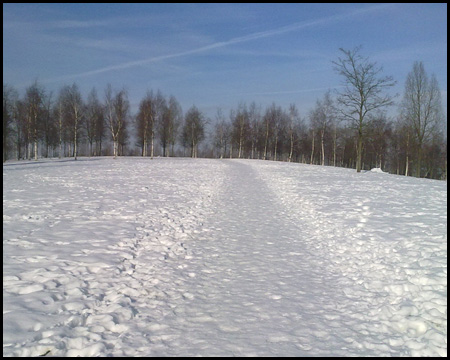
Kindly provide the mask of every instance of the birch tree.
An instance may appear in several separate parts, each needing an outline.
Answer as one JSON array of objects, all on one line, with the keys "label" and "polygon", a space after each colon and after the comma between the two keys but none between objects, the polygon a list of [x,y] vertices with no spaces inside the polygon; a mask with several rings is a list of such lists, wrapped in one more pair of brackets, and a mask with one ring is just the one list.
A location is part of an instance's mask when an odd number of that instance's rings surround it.
[{"label": "birch tree", "polygon": [[57,127],[55,121],[54,113],[52,110],[53,106],[52,95],[51,91],[49,94],[44,96],[43,103],[42,126],[42,130],[45,148],[45,156],[49,158],[50,146],[53,150],[57,142]]},{"label": "birch tree", "polygon": [[129,102],[127,96],[127,92],[123,89],[114,95],[110,84],[108,84],[105,92],[106,112],[106,121],[108,125],[111,135],[113,142],[113,152],[114,160],[119,154],[119,143],[121,139],[121,133],[125,126],[127,119],[129,115]]},{"label": "birch tree", "polygon": [[[311,124],[313,132],[317,133],[320,139],[320,163],[322,166],[325,165],[325,136],[331,127],[333,123],[334,117],[334,110],[333,103],[329,90],[324,96],[323,100],[317,100],[315,107],[311,113]],[[314,151],[312,148],[312,155]],[[314,138],[313,143],[314,145]]]},{"label": "birch tree", "polygon": [[8,159],[9,151],[11,147],[11,142],[13,131],[13,124],[14,120],[15,108],[17,101],[18,96],[17,92],[13,87],[9,85],[3,84],[3,163]]},{"label": "birch tree", "polygon": [[260,138],[261,118],[261,110],[259,105],[258,107],[254,101],[250,105],[248,114],[249,118],[249,133],[250,141],[251,155],[251,159],[255,159],[255,153],[258,147]]},{"label": "birch tree", "polygon": [[55,112],[57,113],[57,117],[58,121],[57,121],[59,145],[59,153],[58,155],[60,159],[63,157],[63,148],[64,128],[63,123],[64,125],[64,120],[63,103],[64,99],[63,98],[63,92],[61,91],[58,98],[57,104],[57,108]]},{"label": "birch tree", "polygon": [[415,61],[412,71],[408,74],[405,86],[405,90],[403,100],[401,106],[402,115],[409,125],[417,145],[417,154],[415,170],[415,176],[420,177],[422,173],[422,165],[423,147],[425,143],[431,139],[431,136],[436,129],[443,117],[443,113],[441,99],[441,95],[437,81],[433,74],[430,79],[426,73],[423,63]]},{"label": "birch tree", "polygon": [[98,123],[103,121],[103,110],[97,95],[95,88],[93,88],[89,94],[86,106],[86,113],[84,125],[85,125],[86,135],[89,147],[89,156],[93,156],[93,144],[96,138],[98,138],[96,133],[99,128]]},{"label": "birch tree", "polygon": [[75,160],[77,160],[78,148],[78,144],[81,127],[83,119],[83,107],[84,107],[80,91],[75,83],[70,86],[64,87],[62,91],[63,95],[63,104],[64,112],[66,117],[66,121],[68,128],[73,140],[73,155]]},{"label": "birch tree", "polygon": [[374,116],[369,125],[367,139],[368,137],[368,148],[369,162],[371,167],[380,168],[384,170],[387,157],[388,149],[388,145],[391,141],[393,131],[391,122],[387,119],[386,114],[381,111]]},{"label": "birch tree", "polygon": [[268,156],[268,148],[270,144],[270,140],[272,139],[276,122],[276,111],[277,111],[275,103],[274,103],[269,107],[267,108],[263,118],[264,130],[264,141],[263,160],[266,160]]},{"label": "birch tree", "polygon": [[167,102],[160,92],[158,92],[156,101],[157,115],[157,132],[162,149],[162,155],[164,158],[168,154],[169,140],[171,123],[172,119],[171,112],[167,104]]},{"label": "birch tree", "polygon": [[182,135],[184,139],[183,142],[187,144],[191,149],[191,158],[198,158],[198,146],[201,141],[205,138],[205,129],[206,121],[203,115],[196,106],[192,106],[187,112],[185,116],[185,121]]},{"label": "birch tree", "polygon": [[222,111],[220,108],[217,111],[215,128],[214,129],[214,145],[218,152],[220,159],[222,159],[226,155],[227,149],[231,136],[231,125],[226,121]]},{"label": "birch tree", "polygon": [[140,101],[137,117],[137,128],[138,132],[137,135],[139,140],[142,145],[142,156],[144,157],[148,156],[148,150],[149,142],[151,145],[150,155],[153,160],[154,146],[154,140],[155,118],[155,112],[154,99],[153,92],[147,91],[146,96]]},{"label": "birch tree", "polygon": [[249,121],[248,111],[247,110],[245,104],[240,104],[236,112],[231,116],[232,118],[233,136],[233,140],[237,147],[238,151],[238,158],[242,158],[244,151],[245,143],[248,137]]},{"label": "birch tree", "polygon": [[34,84],[29,87],[26,91],[25,102],[27,110],[27,135],[28,141],[27,145],[28,151],[28,159],[31,159],[31,149],[33,143],[34,153],[34,159],[37,160],[38,158],[38,143],[41,133],[42,111],[44,94],[44,90],[40,87],[36,81]]},{"label": "birch tree", "polygon": [[360,46],[352,50],[339,49],[344,55],[333,62],[335,71],[343,77],[343,81],[344,89],[338,93],[337,101],[340,106],[339,111],[342,118],[350,122],[351,126],[357,131],[357,151],[356,168],[357,172],[361,172],[363,142],[364,133],[367,122],[367,115],[376,110],[393,104],[393,97],[383,93],[396,84],[391,76],[384,77],[380,77],[382,68],[376,66],[376,63],[369,62],[368,58],[363,58],[360,54]]},{"label": "birch tree", "polygon": [[169,155],[169,147],[167,150],[167,156],[174,156],[175,152],[174,149],[177,137],[178,132],[182,121],[182,109],[180,105],[174,96],[170,96],[167,109],[168,109],[169,124],[168,135],[168,143],[171,147],[171,151]]},{"label": "birch tree", "polygon": [[[123,148],[126,142],[128,137],[127,130],[127,123],[128,123],[130,107],[127,95],[127,92],[123,89],[116,94],[114,101],[114,111],[115,115],[114,120],[110,127],[113,135],[113,140],[115,144],[116,149],[115,156],[123,155]],[[121,146],[121,150],[119,153],[119,144]]]},{"label": "birch tree", "polygon": [[296,108],[295,104],[290,104],[289,111],[288,133],[289,145],[289,149],[288,162],[291,162],[293,157],[294,148],[295,142],[295,126],[298,121],[299,117],[299,113],[297,108]]}]

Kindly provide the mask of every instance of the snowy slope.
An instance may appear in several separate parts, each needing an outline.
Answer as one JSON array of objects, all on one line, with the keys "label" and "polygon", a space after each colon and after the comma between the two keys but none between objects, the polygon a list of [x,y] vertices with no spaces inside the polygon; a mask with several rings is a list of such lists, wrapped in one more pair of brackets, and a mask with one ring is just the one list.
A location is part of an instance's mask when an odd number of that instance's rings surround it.
[{"label": "snowy slope", "polygon": [[447,356],[447,182],[401,177],[374,171],[357,174],[355,170],[264,161],[189,159],[93,158],[89,159],[6,163],[3,168],[3,355],[10,356],[228,356]]}]

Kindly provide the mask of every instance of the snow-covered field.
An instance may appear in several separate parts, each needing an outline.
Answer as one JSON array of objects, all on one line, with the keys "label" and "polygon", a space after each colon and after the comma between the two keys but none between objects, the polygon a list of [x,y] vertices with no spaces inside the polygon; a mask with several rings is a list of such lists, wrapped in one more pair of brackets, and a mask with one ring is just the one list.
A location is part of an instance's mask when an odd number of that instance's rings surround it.
[{"label": "snow-covered field", "polygon": [[403,177],[372,171],[360,173],[347,169],[265,161],[239,160],[111,158],[81,159],[77,161],[68,159],[31,162],[7,162],[3,167],[3,356],[411,356],[447,356],[447,182]]}]

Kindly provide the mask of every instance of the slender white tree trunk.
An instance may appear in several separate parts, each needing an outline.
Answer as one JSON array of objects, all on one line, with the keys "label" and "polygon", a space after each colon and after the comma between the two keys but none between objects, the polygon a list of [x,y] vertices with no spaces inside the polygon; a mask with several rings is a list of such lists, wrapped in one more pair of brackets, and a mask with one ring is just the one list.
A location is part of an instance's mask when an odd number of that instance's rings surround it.
[{"label": "slender white tree trunk", "polygon": [[324,148],[324,131],[322,131],[321,134],[321,164],[323,167],[325,163]]},{"label": "slender white tree trunk", "polygon": [[147,140],[148,139],[144,138],[143,148],[142,155],[144,157],[148,156],[147,155]]},{"label": "slender white tree trunk", "polygon": [[293,135],[293,131],[291,131],[290,136],[290,150],[288,162],[291,162],[292,161],[293,151],[294,144]]},{"label": "slender white tree trunk", "polygon": [[38,160],[38,153],[37,140],[35,140],[34,143],[34,159],[37,160]]},{"label": "slender white tree trunk", "polygon": [[152,160],[154,156],[154,137],[152,133],[151,140],[151,147],[150,152],[151,152],[150,154]]},{"label": "slender white tree trunk", "polygon": [[75,131],[74,140],[74,159],[77,160],[77,132],[76,130],[77,126],[75,126],[74,133]]},{"label": "slender white tree trunk", "polygon": [[336,152],[337,134],[336,125],[334,129],[333,146],[333,166],[336,166]]}]

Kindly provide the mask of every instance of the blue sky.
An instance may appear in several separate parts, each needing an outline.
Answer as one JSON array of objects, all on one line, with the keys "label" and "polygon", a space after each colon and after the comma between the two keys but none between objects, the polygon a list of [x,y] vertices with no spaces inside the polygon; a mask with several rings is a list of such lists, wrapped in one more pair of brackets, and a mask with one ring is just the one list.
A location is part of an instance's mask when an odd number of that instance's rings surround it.
[{"label": "blue sky", "polygon": [[147,90],[161,90],[166,96],[175,95],[185,112],[194,104],[214,121],[217,108],[221,108],[226,115],[241,102],[249,104],[254,101],[264,109],[273,102],[286,108],[292,103],[296,104],[303,118],[327,90],[339,87],[342,81],[333,70],[332,62],[340,55],[339,48],[350,49],[362,44],[362,54],[383,67],[383,75],[392,75],[398,83],[392,93],[403,93],[406,76],[412,69],[414,61],[423,61],[428,75],[435,74],[442,91],[444,105],[447,112],[447,4],[264,4],[3,4],[3,81],[15,87],[21,94],[36,79],[48,90],[56,94],[62,86],[77,83],[85,98],[90,90],[95,86],[101,98],[108,83],[117,89],[126,88],[134,111]]}]

